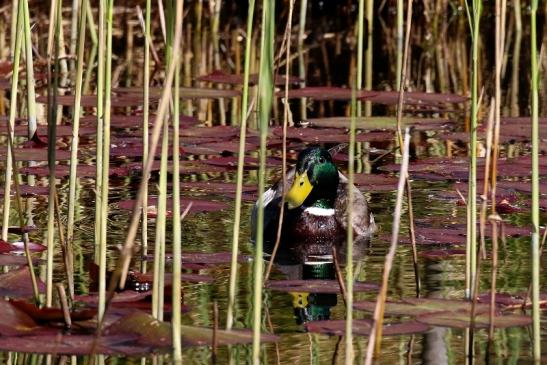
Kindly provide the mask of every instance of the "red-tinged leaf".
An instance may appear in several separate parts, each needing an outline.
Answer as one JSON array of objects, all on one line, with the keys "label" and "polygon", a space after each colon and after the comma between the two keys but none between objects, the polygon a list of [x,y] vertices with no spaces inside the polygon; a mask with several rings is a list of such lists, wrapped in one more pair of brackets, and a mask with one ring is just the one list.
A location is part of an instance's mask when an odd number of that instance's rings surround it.
[{"label": "red-tinged leaf", "polygon": [[138,336],[137,343],[148,346],[155,348],[166,348],[171,346],[172,340],[171,326],[166,322],[159,321],[150,315],[140,311],[134,311],[134,312],[121,318],[108,327],[105,331],[105,335],[134,335]]},{"label": "red-tinged leaf", "polygon": [[[216,70],[209,74],[197,77],[197,80],[200,81],[218,83],[224,84],[243,85],[243,75],[239,74],[229,74],[224,72],[220,70]],[[249,74],[249,85],[254,85],[258,84],[258,74]],[[275,81],[275,85],[285,85],[285,77],[281,75],[276,75]],[[293,84],[299,83],[300,79],[291,75],[289,78],[289,82]]]},{"label": "red-tinged leaf", "polygon": [[[49,176],[49,168],[46,166],[34,166],[30,167],[24,167],[20,169],[21,173],[43,177]],[[96,177],[96,167],[92,165],[88,165],[78,164],[77,169],[77,177]],[[111,166],[109,169],[109,175],[112,176],[127,177],[132,170],[125,166]],[[61,178],[69,176],[70,172],[70,165],[57,165],[55,169],[55,175],[57,178]],[[50,190],[46,187],[43,188],[48,191]]]},{"label": "red-tinged leaf", "polygon": [[[47,149],[39,148],[15,148],[15,157],[17,161],[48,161]],[[56,154],[56,159],[57,161],[70,159],[70,151],[57,149]],[[0,148],[0,158],[6,158],[7,149],[5,146],[2,148]]]},{"label": "red-tinged leaf", "polygon": [[[4,274],[0,274],[0,296],[8,296],[18,298],[25,298],[33,296],[33,289],[32,287],[31,278],[28,267],[23,267],[19,269],[10,271]],[[38,279],[38,288],[41,293],[45,290],[45,284]]]},{"label": "red-tinged leaf", "polygon": [[[190,87],[181,87],[179,94],[182,99],[208,99],[229,98],[236,97],[242,94],[236,90]],[[143,92],[141,87],[127,87],[125,88],[117,88],[113,90],[117,93],[122,94],[124,99],[131,97],[142,100],[143,98]],[[152,87],[149,91],[151,100],[159,100],[163,90],[162,88]]]},{"label": "red-tinged leaf", "polygon": [[[49,194],[49,188],[45,186],[38,186],[20,185],[19,187],[19,191],[22,197],[24,197],[45,196]],[[16,190],[15,186],[11,186],[11,196],[15,196],[16,194]],[[4,196],[4,192],[2,189],[0,192],[0,196]]]},{"label": "red-tinged leaf", "polygon": [[[527,295],[527,293],[518,293],[514,294],[506,293],[495,293],[495,303],[503,309],[509,309],[507,310],[517,309],[521,309],[524,303],[524,299]],[[478,302],[482,303],[489,304],[491,299],[491,293],[480,294],[477,298]],[[540,293],[540,298],[539,303],[541,307],[545,307],[547,304],[547,293]],[[526,308],[529,308],[533,305],[529,297],[526,303]]]},{"label": "red-tinged leaf", "polygon": [[[383,325],[382,335],[387,336],[395,336],[408,335],[426,332],[430,327],[420,322],[412,321],[406,321],[408,322],[394,323],[387,323]],[[321,321],[314,321],[306,323],[305,327],[308,332],[319,333],[331,335],[344,336],[345,332],[346,320],[323,320]],[[353,320],[352,325],[352,333],[356,336],[369,336],[372,328],[370,320]]]},{"label": "red-tinged leaf", "polygon": [[[193,213],[198,212],[206,212],[217,211],[228,208],[228,205],[222,202],[215,201],[211,201],[184,197],[186,198],[181,199],[181,211],[184,211],[188,205],[188,204],[193,203],[189,211]],[[148,214],[150,217],[154,217],[158,214],[155,214],[157,205],[157,198],[153,197],[148,199]],[[117,203],[119,209],[129,210],[133,210],[135,202],[135,200],[124,200]],[[168,215],[170,215],[172,210],[172,199],[168,199],[167,203]]]},{"label": "red-tinged leaf", "polygon": [[[403,117],[402,122],[402,126],[411,126],[416,130],[421,130],[425,131],[432,130],[438,130],[448,128],[454,125],[454,122],[446,119],[438,118]],[[397,121],[395,117],[360,117],[355,120],[357,130],[358,129],[367,130],[396,130],[397,125]],[[350,129],[351,117],[326,117],[324,118],[309,118],[307,121],[309,127],[324,128],[339,128]]]},{"label": "red-tinged leaf", "polygon": [[[124,291],[115,293],[111,303],[128,303],[141,301],[146,299],[151,296],[151,292],[138,292],[130,290],[126,290]],[[84,295],[75,295],[75,301],[80,302],[91,305],[98,305],[98,296],[97,292],[92,294]]]},{"label": "red-tinged leaf", "polygon": [[[28,242],[28,247],[30,252],[42,252],[46,250],[47,250],[47,246],[38,243],[32,242]],[[12,251],[18,253],[22,253],[25,251],[24,248],[24,242],[21,241],[11,242],[12,250]]]},{"label": "red-tinged leaf", "polygon": [[[110,124],[111,128],[118,129],[142,128],[143,124],[143,114],[134,115],[112,114]],[[194,117],[190,116],[186,116],[180,115],[180,124],[181,128],[187,128],[192,127],[202,122],[200,120]],[[96,130],[97,117],[93,115],[86,115],[81,118],[80,121],[81,128],[83,126],[89,125],[91,128]],[[155,116],[150,114],[149,119],[149,124],[153,125],[155,121]]]},{"label": "red-tinged leaf", "polygon": [[[216,193],[220,193],[235,192],[237,185],[233,183],[220,182],[212,181],[185,181],[180,184],[180,188],[182,189],[194,191],[202,191]],[[256,192],[257,188],[256,185],[243,185],[242,190],[244,192]]]},{"label": "red-tinged leaf", "polygon": [[[18,254],[12,254],[0,254],[0,266],[24,266],[28,264],[27,258]],[[31,259],[35,265],[42,262],[43,261],[36,258]]]},{"label": "red-tinged leaf", "polygon": [[[35,304],[20,300],[13,300],[9,302],[15,307],[28,315],[37,322],[64,322],[64,317],[62,309],[58,308],[38,308]],[[84,309],[70,312],[70,316],[73,321],[89,320],[95,316],[97,312],[95,309]]]},{"label": "red-tinged leaf", "polygon": [[[233,156],[223,157],[210,158],[202,161],[203,163],[208,164],[215,166],[222,166],[227,168],[236,169],[238,162],[238,158]],[[259,162],[257,158],[245,156],[244,161],[244,169],[258,169],[259,165]],[[266,162],[267,166],[281,166],[281,161],[277,159],[273,158],[266,158]]]},{"label": "red-tinged leaf", "polygon": [[7,301],[0,299],[0,313],[2,313],[2,321],[0,321],[0,336],[15,336],[31,334],[33,330],[37,329],[38,327],[35,321],[30,316]]},{"label": "red-tinged leaf", "polygon": [[41,353],[51,355],[86,355],[97,354],[131,356],[146,355],[151,353],[154,349],[133,343],[138,337],[133,335],[105,336],[101,336],[98,338],[94,335],[63,335],[59,331],[53,332],[51,329],[49,334],[17,337],[0,337],[0,349],[4,351],[12,351],[24,353]]},{"label": "red-tinged leaf", "polygon": [[[287,292],[297,292],[320,293],[340,293],[340,287],[338,281],[334,280],[269,280],[266,287],[272,290]],[[355,282],[353,288],[355,292],[364,292],[377,290],[379,286],[373,283],[359,282]]]},{"label": "red-tinged leaf", "polygon": [[220,138],[229,138],[234,137],[239,135],[239,128],[232,127],[228,126],[215,126],[213,127],[194,127],[181,130],[180,135],[182,137],[190,137],[205,138],[209,137]]},{"label": "red-tinged leaf", "polygon": [[13,248],[11,244],[5,241],[0,239],[0,253],[2,253],[2,254],[11,252]]},{"label": "red-tinged leaf", "polygon": [[[182,325],[181,329],[183,341],[186,345],[195,346],[207,345],[210,346],[213,344],[213,330],[209,328]],[[229,331],[223,330],[217,330],[217,340],[219,345],[228,345],[247,344],[252,343],[252,331],[245,329],[237,329]],[[261,343],[269,343],[278,341],[279,337],[271,334],[262,333],[260,336]]]},{"label": "red-tinged leaf", "polygon": [[[416,319],[420,322],[433,326],[465,329],[466,328],[471,328],[470,317],[469,313],[462,312],[445,311],[447,312],[442,312],[426,314],[417,317]],[[520,327],[530,325],[532,321],[531,317],[520,315],[496,315],[494,318],[494,327],[499,328]],[[474,322],[474,328],[489,328],[490,324],[490,320],[488,312],[476,315]]]},{"label": "red-tinged leaf", "polygon": [[[467,301],[446,299],[426,298],[407,298],[400,302],[386,302],[385,307],[385,315],[406,316],[419,316],[425,314],[450,310],[452,312],[461,312],[470,313],[471,309],[471,302]],[[354,308],[360,310],[371,312],[374,312],[376,305],[376,301],[359,301],[354,303]],[[476,313],[485,313],[489,312],[489,305],[481,304],[476,305]]]},{"label": "red-tinged leaf", "polygon": [[[143,102],[142,96],[139,99],[138,95],[125,95],[121,96],[113,96],[111,99],[111,107],[122,107],[141,106]],[[56,98],[57,105],[70,106],[74,106],[75,102],[75,95],[58,95]],[[95,107],[97,104],[97,95],[81,95],[81,107]],[[36,102],[42,104],[47,104],[47,95],[37,96]]]}]

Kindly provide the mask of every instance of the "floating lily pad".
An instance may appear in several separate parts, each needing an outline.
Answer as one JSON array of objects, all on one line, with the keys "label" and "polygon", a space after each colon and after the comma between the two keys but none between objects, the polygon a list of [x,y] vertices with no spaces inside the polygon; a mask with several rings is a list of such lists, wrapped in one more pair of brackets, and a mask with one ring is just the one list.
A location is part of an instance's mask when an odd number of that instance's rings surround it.
[{"label": "floating lily pad", "polygon": [[[24,266],[28,264],[27,258],[18,254],[0,254],[0,266]],[[41,262],[42,261],[36,258],[33,258],[33,264],[37,264]]]},{"label": "floating lily pad", "polygon": [[[31,280],[31,278],[28,267],[23,267],[19,269],[10,271],[8,273],[0,274],[0,296],[8,296],[18,298],[33,297],[33,290]],[[45,284],[37,278],[38,282],[38,288],[40,292],[45,291]]]},{"label": "floating lily pad", "polygon": [[[220,70],[216,70],[209,74],[197,77],[198,81],[210,82],[217,83],[226,84],[243,85],[243,75],[231,74],[226,73]],[[249,85],[254,85],[258,84],[258,74],[249,74]],[[276,75],[275,81],[275,85],[285,85],[285,77],[282,75]],[[301,81],[299,78],[292,76],[289,77],[289,82],[293,84],[297,83]]]},{"label": "floating lily pad", "polygon": [[[402,117],[402,126],[412,126],[417,130],[436,130],[450,127],[454,123],[446,119],[437,118]],[[395,130],[397,123],[395,117],[360,117],[356,119],[356,128],[366,130]],[[311,118],[306,121],[313,127],[334,128],[343,128],[348,129],[350,126],[351,118],[347,117],[330,117],[326,118]]]},{"label": "floating lily pad", "polygon": [[[49,188],[44,186],[35,186],[23,185],[19,185],[19,191],[22,197],[45,196],[49,194]],[[11,196],[15,196],[16,194],[16,190],[15,186],[11,186]],[[4,191],[2,190],[4,189],[0,190],[0,196],[4,196]]]},{"label": "floating lily pad", "polygon": [[[180,87],[180,97],[183,99],[206,99],[229,98],[236,97],[242,94],[236,90],[190,87]],[[142,101],[143,97],[143,89],[140,87],[126,87],[124,88],[115,88],[114,91],[119,94],[123,95],[124,100],[130,96]],[[163,90],[162,88],[152,87],[149,91],[151,100],[159,100],[162,94]]]},{"label": "floating lily pad", "polygon": [[[34,166],[30,167],[24,167],[20,169],[21,173],[43,177],[49,176],[49,168],[46,166]],[[78,164],[77,169],[77,177],[96,177],[96,166],[91,165]],[[109,171],[109,176],[113,176],[126,177],[131,170],[125,166],[110,166]],[[60,178],[66,177],[70,175],[70,165],[56,165],[55,172],[55,177]],[[49,189],[46,186],[45,189]]]},{"label": "floating lily pad", "polygon": [[[63,310],[59,308],[47,308],[49,307],[39,308],[34,304],[25,301],[17,300],[9,301],[13,306],[27,314],[36,322],[64,322],[64,317]],[[97,312],[95,309],[83,309],[81,310],[75,310],[70,312],[70,316],[73,321],[87,320],[93,318]]]},{"label": "floating lily pad", "polygon": [[[236,170],[238,163],[238,158],[234,156],[229,156],[225,157],[219,157],[203,160],[203,163],[212,165],[217,166],[222,166],[231,168]],[[244,163],[245,169],[258,169],[259,165],[259,161],[257,158],[245,156]],[[265,163],[269,166],[281,166],[281,161],[277,159],[271,158],[267,158]]]},{"label": "floating lily pad", "polygon": [[[42,252],[46,250],[47,250],[47,246],[38,243],[32,242],[28,242],[28,247],[30,252]],[[24,251],[24,242],[22,241],[15,241],[17,242],[13,242],[9,243],[12,248],[11,251],[15,253],[23,253]]]},{"label": "floating lily pad", "polygon": [[[48,161],[47,149],[43,148],[15,148],[15,157],[17,161]],[[56,152],[55,157],[57,161],[62,160],[70,160],[70,151],[57,149]],[[7,151],[7,147],[0,148],[0,158],[5,158]]]},{"label": "floating lily pad", "polygon": [[[460,300],[429,298],[407,298],[400,302],[386,302],[384,311],[385,315],[406,316],[417,316],[437,312],[443,312],[448,310],[451,312],[458,312],[462,311],[466,313],[470,313],[471,307],[471,302]],[[360,310],[371,312],[374,312],[376,305],[376,301],[359,301],[354,303],[354,308]],[[483,304],[477,304],[475,309],[476,313],[484,313],[489,312],[489,305]]]},{"label": "floating lily pad", "polygon": [[11,303],[0,298],[0,310],[2,314],[2,320],[0,324],[0,336],[18,336],[33,333],[31,332],[39,327],[34,320],[26,313],[15,306]]},{"label": "floating lily pad", "polygon": [[[190,210],[190,212],[210,212],[225,209],[229,206],[225,203],[216,201],[203,200],[192,198],[182,198],[180,204],[181,211],[184,211],[188,205],[188,204],[192,203]],[[157,214],[157,198],[153,197],[148,199],[148,217],[155,217]],[[125,210],[133,210],[136,200],[123,200],[116,203],[119,208]],[[172,199],[167,199],[167,206],[168,214],[170,215],[172,211]]]},{"label": "floating lily pad", "polygon": [[[180,184],[181,189],[201,191],[205,191],[214,193],[218,193],[235,192],[237,187],[235,183],[231,183],[211,181],[185,181]],[[257,189],[256,185],[243,185],[242,190],[244,192],[255,192]]]},{"label": "floating lily pad", "polygon": [[[137,343],[143,345],[158,348],[170,348],[172,341],[171,325],[167,322],[160,322],[147,313],[135,311],[112,324],[105,332],[107,335],[122,335],[130,334],[138,336]],[[213,330],[208,328],[198,327],[183,325],[181,329],[183,344],[187,346],[212,345],[213,337]],[[230,331],[220,330],[217,333],[217,340],[219,345],[231,345],[249,343],[252,341],[252,332],[247,330],[234,330]],[[261,334],[261,342],[275,342],[278,338],[273,335]]]},{"label": "floating lily pad", "polygon": [[[111,107],[122,107],[139,106],[143,104],[143,99],[142,97],[123,95],[125,96],[111,96]],[[75,95],[57,95],[55,102],[59,105],[70,106],[74,106],[75,102]],[[81,95],[81,107],[95,107],[97,104],[97,95]],[[43,96],[39,96],[36,98],[36,102],[42,104],[47,104],[48,100],[47,94]]]},{"label": "floating lily pad", "polygon": [[[417,317],[417,321],[433,326],[446,327],[463,329],[471,327],[469,313],[463,312],[446,311],[444,312],[440,312],[421,315]],[[527,316],[510,314],[512,315],[496,315],[494,318],[494,327],[498,328],[519,327],[531,325],[532,321],[531,317]],[[474,328],[489,328],[490,322],[489,314],[485,313],[476,315],[474,323]]]},{"label": "floating lily pad", "polygon": [[[278,291],[289,292],[327,293],[340,293],[340,287],[338,281],[334,280],[270,280],[266,285],[267,288]],[[364,292],[377,290],[379,286],[373,283],[359,282],[355,282],[353,286],[354,292]]]},{"label": "floating lily pad", "polygon": [[102,336],[98,338],[94,335],[76,335],[78,334],[65,335],[58,331],[50,330],[50,334],[38,335],[32,335],[17,337],[0,337],[0,348],[4,351],[12,351],[24,353],[41,353],[51,355],[61,354],[68,355],[88,355],[95,354],[116,355],[135,356],[148,354],[154,350],[148,347],[134,345],[137,336]]},{"label": "floating lily pad", "polygon": [[[495,304],[505,309],[519,309],[523,307],[524,299],[527,293],[518,293],[514,294],[506,293],[496,293],[495,298]],[[485,294],[480,294],[477,298],[480,303],[484,303],[489,304],[491,299],[491,293],[483,293]],[[540,293],[540,299],[539,303],[542,308],[547,304],[547,293]],[[526,303],[526,308],[531,307],[532,303],[529,297]]]},{"label": "floating lily pad", "polygon": [[[407,321],[407,322],[383,324],[382,336],[393,336],[408,335],[425,332],[429,330],[429,326],[416,321]],[[319,333],[331,335],[344,336],[345,332],[346,320],[323,320],[321,321],[314,321],[306,323],[305,327],[308,332]],[[356,336],[369,336],[372,328],[371,321],[369,320],[353,320],[352,325],[352,333]]]}]

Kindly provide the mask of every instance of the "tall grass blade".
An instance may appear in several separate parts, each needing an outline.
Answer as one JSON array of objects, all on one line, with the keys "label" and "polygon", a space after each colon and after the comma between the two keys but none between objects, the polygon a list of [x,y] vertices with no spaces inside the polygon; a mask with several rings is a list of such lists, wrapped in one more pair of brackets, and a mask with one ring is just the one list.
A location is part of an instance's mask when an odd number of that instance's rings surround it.
[{"label": "tall grass blade", "polygon": [[273,98],[273,85],[274,44],[275,2],[271,1],[263,1],[262,28],[259,77],[258,113],[260,126],[259,130],[260,146],[259,160],[260,162],[258,182],[258,208],[257,231],[253,276],[254,280],[253,295],[253,328],[252,361],[254,365],[260,364],[260,340],[262,317],[263,247],[264,200],[263,196],[265,189],[266,155],[266,146],[269,121]]},{"label": "tall grass blade", "polygon": [[538,0],[531,0],[530,21],[531,33],[530,38],[531,50],[530,54],[531,60],[531,108],[532,130],[532,221],[533,226],[531,247],[532,265],[532,306],[533,328],[533,356],[535,361],[541,360],[541,336],[539,304],[540,284],[540,264],[539,241],[539,226],[540,222],[539,205],[539,121],[538,117],[539,113],[539,76],[537,46],[537,20]]},{"label": "tall grass blade", "polygon": [[238,265],[237,258],[239,251],[239,237],[241,217],[242,188],[243,182],[243,174],[247,120],[249,85],[250,63],[251,46],[255,0],[250,0],[248,10],[245,47],[243,86],[241,106],[240,137],[238,155],[238,161],[236,187],[236,193],[233,230],[232,243],[229,286],[228,303],[226,325],[226,329],[230,330],[233,325],[235,313],[235,300],[237,293],[237,285]]}]

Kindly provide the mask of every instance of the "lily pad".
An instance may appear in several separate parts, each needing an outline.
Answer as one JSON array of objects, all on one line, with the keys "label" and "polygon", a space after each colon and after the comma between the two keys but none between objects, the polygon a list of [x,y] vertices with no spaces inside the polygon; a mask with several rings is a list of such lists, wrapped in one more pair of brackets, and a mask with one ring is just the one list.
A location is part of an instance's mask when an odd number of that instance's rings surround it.
[{"label": "lily pad", "polygon": [[[384,311],[385,315],[404,316],[418,316],[426,314],[445,311],[470,313],[471,307],[471,302],[460,300],[429,298],[407,298],[400,302],[386,302]],[[376,301],[359,301],[354,303],[354,308],[360,310],[371,312],[374,312],[376,305]],[[477,304],[475,309],[476,313],[485,313],[489,312],[489,305],[483,304]]]},{"label": "lily pad", "polygon": [[[17,161],[48,161],[47,149],[43,148],[15,148],[15,157]],[[70,160],[70,151],[57,149],[55,158],[57,161],[62,160]],[[5,158],[7,153],[7,147],[0,148],[0,158]]]},{"label": "lily pad", "polygon": [[[10,271],[8,273],[0,274],[0,295],[20,298],[33,297],[33,291],[30,273],[28,267],[22,267],[22,268]],[[38,290],[41,292],[45,291],[45,284],[37,278],[38,282]]]},{"label": "lily pad", "polygon": [[[192,198],[183,198],[180,203],[181,211],[185,210],[189,203],[193,203],[189,211],[194,213],[199,212],[209,212],[222,210],[228,207],[226,203],[215,201],[203,200]],[[157,216],[157,197],[152,197],[148,199],[148,216],[153,217]],[[123,200],[116,203],[119,209],[128,210],[133,210],[136,200]],[[171,215],[172,211],[172,199],[167,199],[167,205],[168,215]]]},{"label": "lily pad", "polygon": [[[334,280],[272,280],[267,283],[266,287],[272,290],[286,292],[297,292],[320,293],[340,293],[340,287],[338,281]],[[365,292],[377,290],[379,286],[373,283],[359,282],[355,282],[353,286],[354,292]]]},{"label": "lily pad", "polygon": [[[453,122],[446,119],[438,118],[403,117],[402,122],[402,126],[412,126],[417,130],[436,130],[453,126]],[[397,125],[395,117],[360,117],[356,119],[356,128],[366,130],[395,130]],[[327,118],[310,118],[306,121],[313,127],[336,128],[350,128],[351,117],[329,117]]]},{"label": "lily pad", "polygon": [[[446,311],[446,312],[431,313],[418,316],[417,319],[419,322],[434,326],[465,329],[471,327],[469,313],[461,312]],[[494,327],[499,328],[519,327],[531,325],[532,321],[531,317],[527,316],[510,314],[511,315],[496,315],[494,318]],[[474,328],[489,328],[490,324],[489,314],[485,313],[476,315],[474,323]]]},{"label": "lily pad", "polygon": [[[429,330],[429,326],[416,321],[405,321],[407,322],[395,323],[388,323],[383,325],[382,335],[387,336],[395,336],[408,335],[425,332]],[[304,325],[308,332],[319,333],[331,335],[344,336],[345,332],[346,320],[323,320],[309,322]],[[353,320],[352,325],[352,331],[354,336],[369,336],[372,328],[371,320]]]}]

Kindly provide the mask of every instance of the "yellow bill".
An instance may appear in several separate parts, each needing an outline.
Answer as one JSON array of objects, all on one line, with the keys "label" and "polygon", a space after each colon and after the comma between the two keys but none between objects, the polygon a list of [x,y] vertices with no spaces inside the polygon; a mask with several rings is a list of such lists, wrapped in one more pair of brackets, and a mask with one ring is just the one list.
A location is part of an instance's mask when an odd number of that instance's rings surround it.
[{"label": "yellow bill", "polygon": [[309,180],[306,172],[302,173],[303,174],[296,173],[292,186],[288,192],[285,198],[288,203],[288,208],[293,209],[298,207],[303,204],[306,199],[310,193],[312,191],[313,187]]}]

